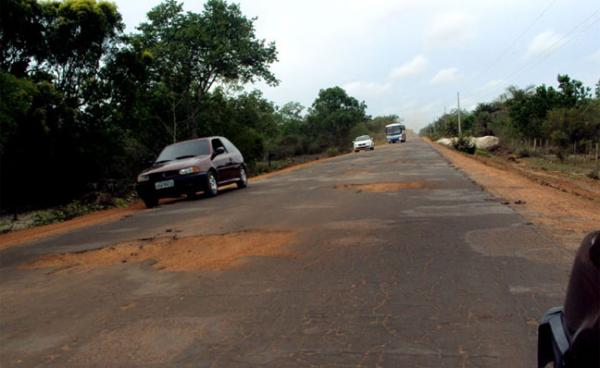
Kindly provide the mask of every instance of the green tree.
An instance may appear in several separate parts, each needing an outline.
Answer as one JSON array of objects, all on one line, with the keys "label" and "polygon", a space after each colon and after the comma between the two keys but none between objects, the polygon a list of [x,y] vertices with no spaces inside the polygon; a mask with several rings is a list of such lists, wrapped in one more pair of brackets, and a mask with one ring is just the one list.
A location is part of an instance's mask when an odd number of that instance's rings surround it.
[{"label": "green tree", "polygon": [[2,71],[9,72],[18,77],[24,77],[29,67],[33,57],[42,58],[43,28],[41,23],[42,13],[42,6],[35,0],[3,0],[0,15],[0,67]]},{"label": "green tree", "polygon": [[0,94],[2,97],[0,100],[0,159],[5,150],[7,144],[16,131],[20,122],[22,122],[30,109],[37,91],[35,84],[30,81],[17,78],[11,74],[0,72]]},{"label": "green tree", "polygon": [[497,105],[492,103],[479,103],[473,112],[473,125],[472,132],[474,136],[480,136],[495,135],[492,127],[494,122],[494,115],[499,109]]},{"label": "green tree", "polygon": [[40,3],[42,8],[42,23],[44,40],[42,44],[42,54],[36,59],[35,72],[47,73],[56,86],[73,106],[82,106],[89,102],[88,88],[92,86],[98,77],[101,60],[106,54],[111,44],[115,42],[124,27],[121,17],[114,4],[107,1],[85,0],[66,0]]},{"label": "green tree", "polygon": [[153,79],[164,86],[167,91],[173,119],[173,131],[178,126],[177,111],[182,106],[188,107],[183,120],[187,124],[185,135],[197,136],[200,122],[198,118],[204,97],[215,84],[241,84],[262,80],[273,86],[279,83],[269,69],[270,65],[278,59],[274,43],[269,43],[256,37],[254,26],[255,19],[249,19],[243,15],[238,5],[228,3],[222,0],[210,0],[205,3],[202,13],[183,12],[182,5],[173,0],[166,0],[148,12],[148,21],[138,27],[139,33],[132,37],[133,43],[137,47],[150,52],[155,61],[152,65]]},{"label": "green tree", "polygon": [[322,147],[325,147],[331,143],[338,148],[344,148],[348,146],[350,130],[357,124],[368,119],[366,112],[367,105],[348,95],[345,90],[340,87],[333,87],[326,89],[322,89],[312,105],[307,119],[310,128],[315,138],[319,140]]},{"label": "green tree", "polygon": [[560,91],[560,105],[567,108],[575,106],[588,100],[591,96],[591,90],[589,87],[585,87],[581,81],[576,80],[572,79],[567,75],[561,75],[559,74],[557,78],[558,83],[559,83],[558,87]]}]

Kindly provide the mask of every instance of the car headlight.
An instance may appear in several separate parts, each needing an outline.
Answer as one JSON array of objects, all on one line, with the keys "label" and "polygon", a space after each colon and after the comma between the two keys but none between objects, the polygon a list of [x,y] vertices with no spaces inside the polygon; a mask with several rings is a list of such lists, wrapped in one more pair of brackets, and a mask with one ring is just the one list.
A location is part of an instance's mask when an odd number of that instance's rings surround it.
[{"label": "car headlight", "polygon": [[149,180],[149,176],[147,175],[142,175],[144,174],[137,176],[137,182],[145,182]]},{"label": "car headlight", "polygon": [[200,172],[200,168],[197,166],[193,166],[179,170],[179,174],[181,175],[185,175],[194,173],[198,173]]}]

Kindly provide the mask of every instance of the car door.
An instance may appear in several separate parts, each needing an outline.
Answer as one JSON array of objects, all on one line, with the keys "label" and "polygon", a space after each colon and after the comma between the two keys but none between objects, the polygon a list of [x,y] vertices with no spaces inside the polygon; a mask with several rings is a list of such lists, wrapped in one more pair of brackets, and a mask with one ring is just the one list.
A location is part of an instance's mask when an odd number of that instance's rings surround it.
[{"label": "car door", "polygon": [[240,168],[243,163],[243,158],[241,154],[237,148],[226,138],[222,138],[222,142],[225,146],[228,152],[229,156],[231,175],[232,178],[239,178]]},{"label": "car door", "polygon": [[[212,161],[217,171],[218,182],[223,182],[231,179],[231,175],[230,162],[231,160],[230,155],[220,139],[215,138],[211,140],[213,156]],[[216,151],[220,147],[224,148],[224,153],[215,156]]]}]

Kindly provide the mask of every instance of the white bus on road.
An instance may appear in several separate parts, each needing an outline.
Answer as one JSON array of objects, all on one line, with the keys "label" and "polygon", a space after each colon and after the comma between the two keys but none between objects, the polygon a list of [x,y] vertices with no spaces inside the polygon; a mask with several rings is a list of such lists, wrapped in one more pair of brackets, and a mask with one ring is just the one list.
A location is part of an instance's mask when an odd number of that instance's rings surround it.
[{"label": "white bus on road", "polygon": [[385,126],[386,139],[388,143],[394,143],[399,141],[404,143],[406,140],[406,129],[404,124],[398,123],[394,123]]}]

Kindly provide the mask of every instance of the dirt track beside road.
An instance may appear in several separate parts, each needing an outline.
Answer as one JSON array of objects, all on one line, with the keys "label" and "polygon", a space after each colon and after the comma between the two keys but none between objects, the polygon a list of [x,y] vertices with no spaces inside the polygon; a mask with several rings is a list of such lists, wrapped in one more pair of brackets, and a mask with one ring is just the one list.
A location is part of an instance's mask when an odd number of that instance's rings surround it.
[{"label": "dirt track beside road", "polygon": [[600,197],[593,191],[588,190],[585,197],[579,194],[580,188],[572,186],[569,181],[550,175],[545,175],[543,183],[536,179],[540,175],[524,175],[521,169],[517,170],[508,165],[501,167],[497,165],[492,166],[474,158],[424,139],[455,166],[492,194],[500,198],[526,218],[546,231],[564,246],[572,250],[577,249],[585,234],[600,228]]}]

